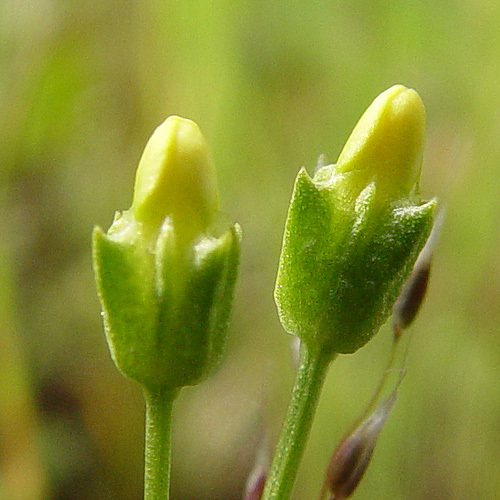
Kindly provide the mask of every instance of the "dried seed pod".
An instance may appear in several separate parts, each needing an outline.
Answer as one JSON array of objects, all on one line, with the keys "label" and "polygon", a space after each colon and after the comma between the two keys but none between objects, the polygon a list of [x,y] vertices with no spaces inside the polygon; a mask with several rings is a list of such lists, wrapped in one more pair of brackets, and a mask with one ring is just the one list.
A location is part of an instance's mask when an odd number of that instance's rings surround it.
[{"label": "dried seed pod", "polygon": [[243,500],[260,500],[263,492],[268,475],[270,466],[269,445],[267,436],[264,436],[257,450],[254,466],[248,477],[244,491]]},{"label": "dried seed pod", "polygon": [[247,481],[243,498],[243,500],[260,500],[264,489],[265,483],[267,479],[268,474],[268,470],[264,470],[264,468],[258,465],[251,473]]},{"label": "dried seed pod", "polygon": [[415,264],[411,274],[405,284],[399,297],[394,306],[393,323],[393,327],[395,340],[399,339],[403,331],[409,327],[413,322],[423,303],[429,282],[433,253],[439,233],[444,217],[444,211],[441,211],[437,216],[430,235]]},{"label": "dried seed pod", "polygon": [[377,407],[371,415],[358,426],[355,430],[342,440],[333,455],[327,470],[323,491],[329,491],[329,500],[344,500],[351,496],[360,482],[368,466],[374,451],[378,437],[391,412],[396,400],[397,388]]},{"label": "dried seed pod", "polygon": [[394,312],[394,323],[393,325],[395,338],[398,339],[404,330],[408,328],[413,322],[424,300],[428,285],[431,267],[431,261],[427,260],[421,265],[415,267],[402,292],[395,305]]},{"label": "dried seed pod", "polygon": [[275,297],[281,322],[287,332],[297,336],[309,350],[319,351],[332,358],[337,354],[353,353],[369,341],[386,321],[422,247],[431,231],[436,201],[422,202],[418,190],[425,131],[425,110],[421,99],[415,91],[397,84],[378,96],[359,120],[335,164],[320,166],[312,177],[302,168],[297,176],[287,217],[275,291]]}]

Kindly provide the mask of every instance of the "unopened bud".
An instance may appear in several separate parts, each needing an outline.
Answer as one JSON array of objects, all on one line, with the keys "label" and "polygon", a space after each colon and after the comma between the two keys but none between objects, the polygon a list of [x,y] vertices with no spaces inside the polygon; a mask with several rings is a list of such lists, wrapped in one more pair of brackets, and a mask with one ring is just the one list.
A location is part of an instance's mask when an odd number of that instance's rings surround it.
[{"label": "unopened bud", "polygon": [[218,195],[215,170],[207,144],[197,124],[190,120],[175,116],[170,116],[154,132],[147,144],[137,170],[133,201],[131,209],[136,220],[140,221],[147,232],[155,232],[167,216],[171,217],[178,232],[185,233],[188,238],[206,230],[218,208]]},{"label": "unopened bud", "polygon": [[166,119],[155,131],[146,146],[137,170],[133,201],[130,210],[117,213],[108,232],[96,226],[93,237],[93,262],[107,339],[113,359],[121,372],[149,389],[160,387],[176,388],[200,382],[218,362],[223,351],[239,260],[240,229],[218,212],[218,199],[215,172],[207,145],[197,125],[192,121],[175,116]]},{"label": "unopened bud", "polygon": [[422,160],[425,134],[425,110],[422,100],[416,91],[400,85],[394,85],[378,96],[361,117],[344,147],[337,162],[336,173],[350,173],[349,184],[358,184],[359,191],[375,178],[377,183],[379,194],[388,198],[411,197],[419,178]]},{"label": "unopened bud", "polygon": [[318,162],[319,166],[312,179],[303,168],[297,177],[288,213],[275,291],[275,297],[281,322],[287,332],[298,336],[308,349],[318,349],[329,355],[353,353],[372,338],[391,313],[402,286],[431,230],[436,201],[421,203],[418,188],[425,131],[425,111],[419,94],[398,84],[378,96],[359,121],[341,153],[337,164],[322,166],[323,158]]},{"label": "unopened bud", "polygon": [[379,434],[388,418],[395,403],[397,394],[396,390],[380,404],[370,416],[364,421],[348,436],[339,444],[332,457],[326,474],[324,490],[328,491],[330,495],[329,500],[343,500],[349,498],[353,493],[360,482],[371,460]]}]

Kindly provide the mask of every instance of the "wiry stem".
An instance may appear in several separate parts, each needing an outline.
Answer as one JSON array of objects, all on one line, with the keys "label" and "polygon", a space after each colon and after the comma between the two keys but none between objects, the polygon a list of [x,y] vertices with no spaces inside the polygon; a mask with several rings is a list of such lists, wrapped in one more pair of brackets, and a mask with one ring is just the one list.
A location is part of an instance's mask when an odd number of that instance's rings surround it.
[{"label": "wiry stem", "polygon": [[326,355],[319,350],[315,352],[308,352],[306,346],[302,346],[301,355],[301,361],[279,441],[263,495],[261,500],[286,500],[290,498],[302,456],[312,423],[321,390],[331,357]]},{"label": "wiry stem", "polygon": [[145,450],[145,479],[144,500],[169,500],[171,457],[171,426],[173,402],[177,393],[169,389],[160,388],[152,390],[144,390],[146,405],[146,427]]}]

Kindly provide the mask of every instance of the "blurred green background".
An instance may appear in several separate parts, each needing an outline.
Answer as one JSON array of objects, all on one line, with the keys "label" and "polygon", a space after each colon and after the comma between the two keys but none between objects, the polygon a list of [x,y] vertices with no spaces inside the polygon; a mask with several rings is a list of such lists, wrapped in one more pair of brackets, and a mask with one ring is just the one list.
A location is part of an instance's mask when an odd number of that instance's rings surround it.
[{"label": "blurred green background", "polygon": [[[427,302],[415,326],[406,377],[396,407],[380,439],[373,461],[355,499],[497,499],[500,491],[500,263],[499,254],[500,4],[494,0],[352,1],[159,1],[4,0],[0,5],[0,373],[0,498],[7,500],[129,500],[142,498],[143,404],[139,388],[116,372],[105,344],[90,264],[90,231],[96,223],[108,228],[114,211],[130,206],[135,169],[148,136],[167,115],[178,114],[197,121],[212,147],[218,171],[222,208],[244,229],[242,264],[227,352],[221,369],[203,386],[185,390],[177,407],[174,433],[173,500],[239,500],[257,446],[264,432],[276,439],[293,378],[288,337],[280,327],[272,296],[284,222],[295,175],[303,164],[312,171],[320,152],[334,162],[354,123],[376,95],[396,82],[418,89],[427,107],[428,133],[422,184],[423,197],[438,196],[448,208]],[[331,369],[295,491],[296,500],[316,499],[328,459],[338,439],[368,399],[383,368],[390,344],[390,331],[388,327],[355,355],[339,357]]]}]

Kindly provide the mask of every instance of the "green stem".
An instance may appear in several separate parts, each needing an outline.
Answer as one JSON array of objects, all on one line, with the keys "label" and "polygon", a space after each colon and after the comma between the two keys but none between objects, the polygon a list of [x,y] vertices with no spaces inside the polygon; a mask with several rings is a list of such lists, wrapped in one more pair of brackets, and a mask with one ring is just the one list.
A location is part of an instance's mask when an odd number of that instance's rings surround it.
[{"label": "green stem", "polygon": [[171,458],[171,426],[173,402],[178,392],[168,389],[160,388],[151,390],[145,389],[144,394],[146,405],[146,426],[145,449],[145,479],[144,500],[169,500],[169,493]]},{"label": "green stem", "polygon": [[321,352],[309,352],[303,344],[301,351],[301,360],[292,394],[276,451],[263,495],[261,500],[288,500],[291,495],[295,480],[314,416],[320,393],[331,357]]}]

